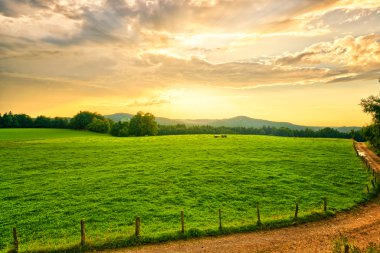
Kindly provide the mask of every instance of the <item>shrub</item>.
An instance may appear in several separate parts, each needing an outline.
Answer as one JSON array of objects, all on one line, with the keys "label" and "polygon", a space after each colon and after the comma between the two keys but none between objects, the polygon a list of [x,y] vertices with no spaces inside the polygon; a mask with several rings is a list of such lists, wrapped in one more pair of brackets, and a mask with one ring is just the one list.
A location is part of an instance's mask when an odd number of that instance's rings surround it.
[{"label": "shrub", "polygon": [[87,125],[87,129],[90,131],[101,133],[106,133],[108,132],[110,128],[110,124],[109,124],[108,120],[104,119],[104,120],[96,118],[94,118],[91,123]]},{"label": "shrub", "polygon": [[122,122],[120,121],[116,123],[112,126],[110,133],[111,135],[121,137],[125,137],[129,135],[129,122]]}]

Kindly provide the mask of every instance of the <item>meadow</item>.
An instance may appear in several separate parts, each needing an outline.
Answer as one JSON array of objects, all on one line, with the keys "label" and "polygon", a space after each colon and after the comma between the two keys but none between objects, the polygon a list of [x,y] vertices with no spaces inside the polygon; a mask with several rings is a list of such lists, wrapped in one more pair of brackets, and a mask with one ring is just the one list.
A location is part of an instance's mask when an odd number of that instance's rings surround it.
[{"label": "meadow", "polygon": [[322,198],[327,196],[329,209],[333,212],[349,209],[368,198],[366,187],[370,176],[353,150],[351,140],[341,139],[325,139],[230,135],[226,138],[215,138],[211,135],[136,137],[119,138],[83,131],[48,129],[0,129],[0,251],[7,251],[12,243],[12,227],[17,227],[20,239],[20,251],[57,250],[77,246],[80,239],[80,219],[86,220],[87,241],[91,244],[108,247],[134,235],[134,217],[141,216],[141,235],[147,238],[158,238],[177,234],[180,229],[180,211],[184,209],[186,233],[192,234],[218,230],[218,208],[222,209],[224,228],[237,228],[256,224],[256,204],[260,203],[261,220],[265,225],[278,220],[287,220],[294,215],[294,203],[298,200],[300,208],[300,218],[322,210]]}]

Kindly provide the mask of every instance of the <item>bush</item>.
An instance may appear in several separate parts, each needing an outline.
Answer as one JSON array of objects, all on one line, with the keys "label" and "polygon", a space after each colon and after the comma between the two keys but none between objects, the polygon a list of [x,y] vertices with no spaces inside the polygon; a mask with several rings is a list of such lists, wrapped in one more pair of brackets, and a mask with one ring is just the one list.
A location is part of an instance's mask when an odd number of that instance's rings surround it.
[{"label": "bush", "polygon": [[111,135],[121,137],[125,137],[129,135],[129,123],[127,122],[122,122],[120,121],[116,123],[112,126],[110,133]]},{"label": "bush", "polygon": [[110,128],[110,124],[109,124],[108,120],[104,119],[104,120],[96,118],[94,118],[91,123],[87,125],[87,129],[90,131],[101,133],[106,133],[108,132]]},{"label": "bush", "polygon": [[72,118],[70,122],[70,126],[75,129],[82,129],[80,130],[88,129],[88,125],[93,122],[94,119],[97,119],[105,121],[106,119],[101,115],[97,113],[93,113],[88,111],[81,111]]}]

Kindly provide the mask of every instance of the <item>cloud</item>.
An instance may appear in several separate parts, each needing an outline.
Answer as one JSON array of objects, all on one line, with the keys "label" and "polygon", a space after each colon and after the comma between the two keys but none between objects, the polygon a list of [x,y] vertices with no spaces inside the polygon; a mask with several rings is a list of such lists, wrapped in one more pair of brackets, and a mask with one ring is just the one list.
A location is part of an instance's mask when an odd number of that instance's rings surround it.
[{"label": "cloud", "polygon": [[23,38],[28,40],[32,42],[40,42],[47,38],[51,37],[61,41],[70,39],[78,33],[80,32],[80,21],[70,19],[60,14],[53,13],[43,18],[40,17],[46,15],[43,13],[35,13],[35,16],[23,16],[17,19],[1,16],[0,17],[0,21],[2,25],[0,29],[0,38],[6,37],[10,37]]},{"label": "cloud", "polygon": [[359,81],[368,80],[373,80],[378,79],[378,78],[380,75],[380,69],[375,69],[377,70],[373,70],[361,73],[353,74],[335,78],[329,81],[328,83],[336,83],[343,82],[354,81],[361,80]]},{"label": "cloud", "polygon": [[128,104],[127,107],[144,107],[155,106],[159,106],[165,104],[169,104],[173,101],[167,100],[169,99],[156,98],[152,98],[150,99],[146,99],[143,101],[137,100],[132,103]]},{"label": "cloud", "polygon": [[367,71],[380,68],[380,34],[370,34],[368,35],[355,37],[349,36],[337,39],[331,42],[324,42],[311,45],[301,52],[287,55],[277,59],[276,63],[283,65],[315,65],[322,64],[345,68],[351,71]]},{"label": "cloud", "polygon": [[120,61],[122,57],[116,58],[113,50],[105,50],[94,47],[88,47],[84,48],[78,47],[65,48],[65,49],[55,47],[48,44],[28,44],[21,40],[11,38],[7,41],[13,41],[25,46],[22,49],[10,47],[2,47],[0,42],[0,71],[11,73],[16,73],[22,76],[30,75],[32,77],[37,76],[55,79],[62,78],[76,79],[78,81],[96,81],[96,79],[113,74],[115,69]]},{"label": "cloud", "polygon": [[104,92],[102,93],[113,91],[109,87],[90,82],[80,81],[76,79],[62,78],[24,74],[16,73],[12,72],[0,71],[0,78],[3,88],[5,88],[7,83],[11,83],[13,87],[14,86],[19,86],[19,88],[30,86],[29,88],[36,88],[39,90],[45,89],[50,90],[60,91],[65,90],[71,90],[75,88],[79,91],[79,90],[83,90],[85,92],[97,93],[99,91]]},{"label": "cloud", "polygon": [[[342,28],[347,23],[357,25],[363,20],[375,22],[380,4],[373,1],[358,1],[312,0],[297,0],[281,5],[278,1],[182,0],[154,0],[150,1],[134,0],[74,1],[70,2],[34,0],[2,0],[0,4],[0,50],[0,69],[7,72],[55,78],[73,78],[103,82],[120,87],[125,86],[141,89],[157,86],[168,86],[180,83],[197,83],[214,86],[240,88],[255,87],[267,85],[308,84],[374,76],[374,70],[379,69],[379,37],[378,33],[361,36],[334,34],[332,24],[342,23]],[[269,37],[272,41],[271,55],[260,54],[259,41],[262,45]],[[292,48],[292,53],[283,53],[276,56],[273,52],[286,46]],[[301,36],[307,37],[299,48],[292,47]],[[335,36],[340,38],[315,44],[313,40],[324,41]],[[218,60],[211,60],[207,57],[212,54]],[[295,37],[284,42],[284,38]],[[226,57],[227,52],[231,55],[231,59]],[[241,54],[234,54],[239,49]]]},{"label": "cloud", "polygon": [[27,14],[36,9],[48,9],[49,7],[53,2],[54,1],[44,0],[32,0],[28,1],[22,0],[2,0],[4,1],[0,1],[0,13],[6,16],[13,17],[18,17]]},{"label": "cloud", "polygon": [[174,103],[175,101],[183,95],[184,91],[184,89],[169,89],[171,90],[164,91],[147,98],[138,99],[131,103],[126,106],[128,107],[155,107]]},{"label": "cloud", "polygon": [[376,78],[380,70],[380,34],[370,34],[356,37],[348,36],[331,41],[313,44],[301,52],[266,58],[264,62],[257,59],[253,61],[233,62],[218,64],[213,64],[205,60],[196,57],[186,58],[181,58],[169,55],[154,54],[141,55],[139,65],[145,67],[144,76],[165,83],[190,83],[194,82],[214,86],[238,88],[244,88],[273,85],[306,84],[336,82],[347,80],[355,80]]},{"label": "cloud", "polygon": [[158,81],[165,83],[194,83],[222,87],[241,88],[254,87],[266,85],[301,84],[305,84],[318,81],[322,78],[328,78],[331,74],[331,70],[324,68],[297,68],[263,64],[259,63],[239,62],[233,62],[221,64],[212,64],[199,58],[181,59],[164,55],[144,55],[141,60],[145,62],[146,70],[143,75],[148,78],[154,78]]},{"label": "cloud", "polygon": [[[320,1],[308,0],[296,0],[280,5],[276,0],[266,1],[252,1],[244,0],[236,1],[224,0],[216,1],[174,0],[155,0],[149,1],[137,0],[133,1],[119,0],[59,2],[50,0],[2,0],[0,4],[0,11],[3,15],[2,23],[7,22],[6,27],[0,28],[2,34],[10,35],[21,28],[27,26],[26,34],[18,33],[18,36],[33,37],[56,45],[74,45],[87,42],[100,43],[118,42],[133,43],[143,43],[152,38],[143,35],[149,33],[164,33],[173,35],[182,35],[191,36],[195,34],[210,33],[252,33],[261,34],[290,32],[295,33],[321,31],[318,33],[327,32],[326,28],[310,23],[311,18],[339,8],[349,8],[350,4],[348,1],[327,0]],[[372,1],[364,1],[361,8],[373,7]],[[372,3],[369,7],[366,2]]]}]

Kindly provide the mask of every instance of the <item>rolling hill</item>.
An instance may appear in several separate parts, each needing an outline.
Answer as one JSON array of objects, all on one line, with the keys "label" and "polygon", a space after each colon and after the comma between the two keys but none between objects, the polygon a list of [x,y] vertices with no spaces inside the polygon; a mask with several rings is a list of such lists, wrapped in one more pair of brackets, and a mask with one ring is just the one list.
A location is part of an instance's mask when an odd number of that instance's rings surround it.
[{"label": "rolling hill", "polygon": [[[215,127],[225,126],[226,127],[247,127],[260,128],[264,126],[274,127],[278,128],[283,127],[296,130],[302,130],[308,128],[314,130],[318,130],[324,127],[314,126],[306,126],[298,125],[287,122],[279,122],[260,119],[251,118],[246,116],[239,116],[230,118],[222,119],[172,119],[161,117],[156,117],[156,121],[161,125],[169,125],[184,124],[189,126],[192,125],[207,125]],[[133,114],[127,113],[115,113],[117,114],[105,115],[105,117],[113,120],[114,121],[126,121],[130,120],[133,116]],[[348,132],[352,130],[352,129],[357,130],[361,127],[352,126],[338,127],[331,126],[341,132]]]}]

